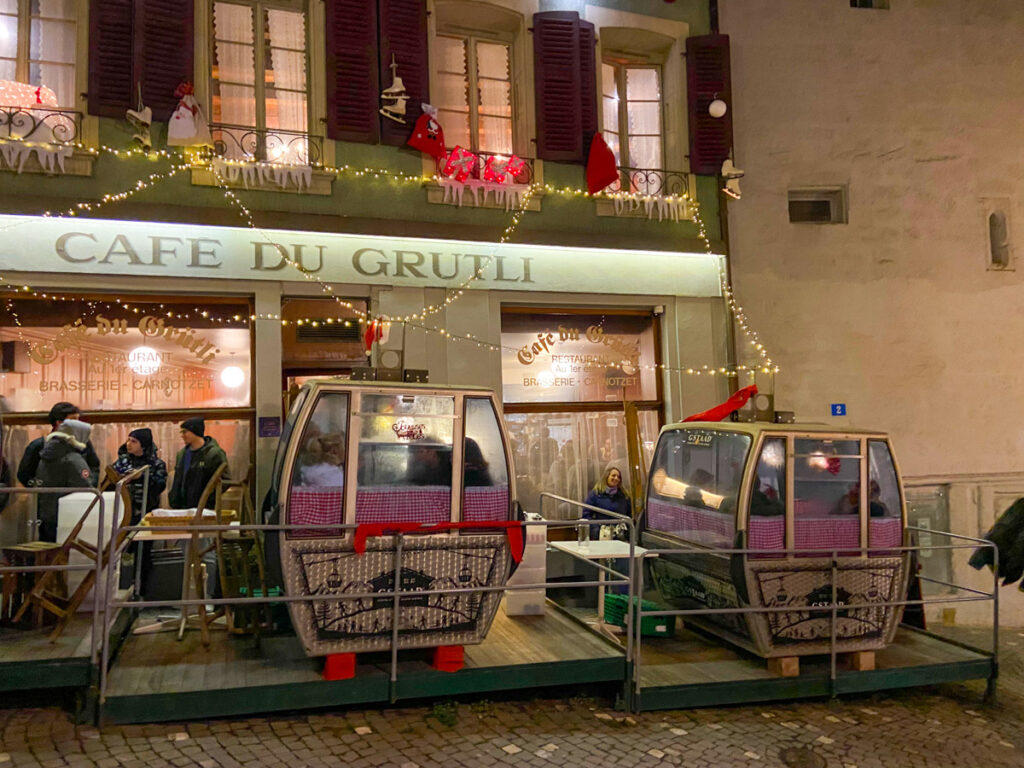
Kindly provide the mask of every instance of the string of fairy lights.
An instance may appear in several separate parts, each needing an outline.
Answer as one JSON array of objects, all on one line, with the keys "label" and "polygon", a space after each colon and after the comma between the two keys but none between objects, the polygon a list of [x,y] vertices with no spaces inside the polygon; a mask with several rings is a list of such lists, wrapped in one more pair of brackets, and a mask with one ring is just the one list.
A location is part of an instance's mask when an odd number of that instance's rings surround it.
[{"label": "string of fairy lights", "polygon": [[[273,319],[282,325],[363,324],[372,319],[368,312],[335,294],[333,286],[297,262],[264,230],[256,225],[253,214],[215,167],[205,157],[184,155],[166,150],[134,148],[120,149],[104,145],[92,148],[75,142],[75,150],[97,156],[107,154],[119,159],[140,158],[172,161],[170,168],[146,175],[121,192],[103,194],[98,200],[79,202],[63,210],[46,210],[43,217],[59,218],[93,214],[104,206],[125,200],[187,170],[202,168],[212,171],[218,187],[245,224],[277,249],[286,263],[355,317],[285,318],[275,313],[236,314],[221,317],[200,306],[186,312],[167,310],[165,316],[188,320],[202,318],[206,321],[224,324]],[[470,290],[473,283],[481,279],[502,245],[511,240],[532,200],[542,194],[623,201],[640,204],[651,200],[651,195],[620,191],[591,193],[578,187],[534,183],[526,186],[511,213],[509,222],[490,252],[476,263],[473,271],[456,286],[446,288],[443,300],[410,314],[383,320],[492,351],[518,352],[518,348],[487,341],[471,333],[454,333],[443,326],[426,324],[427,318],[444,311]],[[779,370],[737,299],[728,278],[723,257],[715,253],[701,214],[699,203],[684,192],[661,197],[667,204],[683,204],[691,215],[706,253],[718,260],[721,291],[730,313],[752,350],[753,364],[740,363],[727,366],[677,366],[628,363],[639,370],[672,372],[689,375],[734,377],[758,372],[775,373]],[[402,184],[421,186],[442,181],[439,175],[415,174],[378,168],[343,165],[318,167],[317,171],[356,178],[383,179]],[[16,286],[13,293],[56,301],[82,301],[75,298],[33,289],[29,286]],[[139,314],[140,307],[117,299],[118,306],[128,312]],[[8,298],[7,308],[20,330],[21,321]],[[94,314],[101,303],[112,309],[110,302],[87,302]],[[19,221],[0,227],[0,231],[28,222]],[[0,275],[0,288],[11,283]],[[228,160],[222,162],[241,165],[246,163]]]}]

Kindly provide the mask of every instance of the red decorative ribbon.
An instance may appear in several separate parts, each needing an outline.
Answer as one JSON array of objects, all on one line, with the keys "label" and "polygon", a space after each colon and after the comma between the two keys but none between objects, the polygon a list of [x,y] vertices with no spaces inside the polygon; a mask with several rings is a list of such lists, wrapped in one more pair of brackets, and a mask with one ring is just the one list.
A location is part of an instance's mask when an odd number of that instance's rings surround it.
[{"label": "red decorative ribbon", "polygon": [[737,391],[726,401],[706,411],[686,417],[683,422],[700,421],[721,421],[727,418],[732,412],[741,409],[758,391],[756,385],[751,385]]},{"label": "red decorative ribbon", "polygon": [[521,522],[515,521],[483,521],[479,522],[443,522],[427,526],[417,522],[371,523],[357,525],[353,543],[354,551],[361,556],[366,550],[367,538],[378,537],[399,533],[428,534],[459,529],[477,530],[486,529],[504,529],[508,538],[512,557],[515,563],[521,563],[525,544]]}]

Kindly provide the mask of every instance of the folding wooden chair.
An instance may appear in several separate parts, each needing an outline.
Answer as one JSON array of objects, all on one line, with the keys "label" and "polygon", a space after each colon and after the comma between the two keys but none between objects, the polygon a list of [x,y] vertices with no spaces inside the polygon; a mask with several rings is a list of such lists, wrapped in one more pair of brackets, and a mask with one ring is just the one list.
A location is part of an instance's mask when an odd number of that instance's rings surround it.
[{"label": "folding wooden chair", "polygon": [[[216,542],[220,582],[223,598],[266,596],[262,542],[257,531],[240,530],[219,532]],[[223,495],[223,509],[237,511],[240,522],[244,525],[255,523],[255,511],[250,490],[254,469],[251,464],[244,480],[224,482],[226,489]],[[237,634],[253,634],[258,636],[262,625],[270,625],[270,613],[268,604],[254,606],[226,606],[227,631]]]},{"label": "folding wooden chair", "polygon": [[[185,577],[185,589],[182,596],[183,600],[189,599],[189,584],[198,598],[205,598],[206,572],[203,557],[208,553],[217,549],[220,533],[207,533],[196,531],[191,534],[187,549],[185,567],[188,571]],[[199,498],[195,513],[192,519],[192,525],[199,526],[213,522],[203,518],[203,513],[211,496],[214,500],[213,507],[216,513],[216,525],[226,525],[222,512],[224,475],[227,469],[227,464],[223,463],[215,470]],[[207,612],[205,603],[200,603],[197,611],[202,645],[210,645],[209,626],[226,613],[222,607],[211,613]],[[215,542],[204,546],[203,539],[212,538]],[[183,611],[187,614],[187,607],[183,607]]]},{"label": "folding wooden chair", "polygon": [[[63,572],[51,571],[44,574],[29,594],[14,618],[16,623],[32,605],[57,616],[57,624],[49,636],[51,644],[59,638],[96,582],[96,569],[86,571],[83,580],[69,597],[64,597],[57,588],[63,579]],[[100,497],[98,496],[90,504],[61,546],[61,552],[54,558],[53,565],[68,565],[71,551],[77,551],[95,563],[99,560],[101,569],[109,566],[109,543],[102,548],[102,552],[97,552],[95,543],[80,538],[81,531]],[[129,533],[122,528],[131,524],[131,501],[127,483],[121,487],[121,516],[114,551],[118,551]],[[108,465],[97,490],[101,493],[115,485],[122,477]]]}]

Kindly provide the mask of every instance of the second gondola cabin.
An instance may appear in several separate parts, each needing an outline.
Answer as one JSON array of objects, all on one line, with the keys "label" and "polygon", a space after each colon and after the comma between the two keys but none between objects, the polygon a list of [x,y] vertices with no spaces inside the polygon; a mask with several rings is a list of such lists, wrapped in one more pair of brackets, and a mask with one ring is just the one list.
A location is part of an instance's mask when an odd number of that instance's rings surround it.
[{"label": "second gondola cabin", "polygon": [[[328,378],[308,381],[296,395],[283,429],[275,464],[266,521],[302,525],[356,524],[354,529],[297,528],[276,536],[278,543],[268,542],[268,556],[276,555],[286,593],[312,599],[289,603],[293,626],[309,656],[384,650],[392,646],[395,578],[402,592],[397,636],[399,649],[475,644],[485,638],[503,592],[437,592],[504,585],[522,546],[518,528],[504,529],[501,525],[517,518],[508,443],[492,391],[477,388],[360,382]],[[397,529],[404,528],[400,566],[396,566]],[[344,594],[374,595],[380,596],[344,598]]]},{"label": "second gondola cabin", "polygon": [[[886,433],[794,424],[693,422],[666,426],[661,432],[651,468],[641,543],[647,548],[681,550],[647,560],[648,576],[662,601],[682,609],[772,608],[789,610],[758,613],[711,613],[685,616],[686,620],[766,658],[828,653],[834,631],[836,652],[877,651],[892,642],[903,608],[884,604],[904,599],[908,576],[908,554],[903,551],[906,509],[899,473]],[[729,549],[759,550],[741,555],[721,552]]]}]

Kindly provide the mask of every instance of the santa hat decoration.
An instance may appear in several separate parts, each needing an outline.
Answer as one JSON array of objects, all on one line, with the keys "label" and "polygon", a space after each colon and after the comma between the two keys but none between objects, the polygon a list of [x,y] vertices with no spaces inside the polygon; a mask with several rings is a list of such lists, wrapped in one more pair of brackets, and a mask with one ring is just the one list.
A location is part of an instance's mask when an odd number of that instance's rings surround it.
[{"label": "santa hat decoration", "polygon": [[444,158],[446,151],[443,130],[437,118],[438,109],[430,104],[422,103],[422,113],[417,120],[409,138],[407,144],[438,160]]},{"label": "santa hat decoration", "polygon": [[591,143],[587,164],[586,173],[587,186],[590,194],[596,194],[619,179],[618,171],[614,154],[608,146],[600,133],[596,133]]},{"label": "santa hat decoration", "polygon": [[378,318],[367,322],[363,337],[365,350],[367,356],[371,355],[373,343],[386,343],[389,337],[390,325],[390,321],[383,318]]}]

